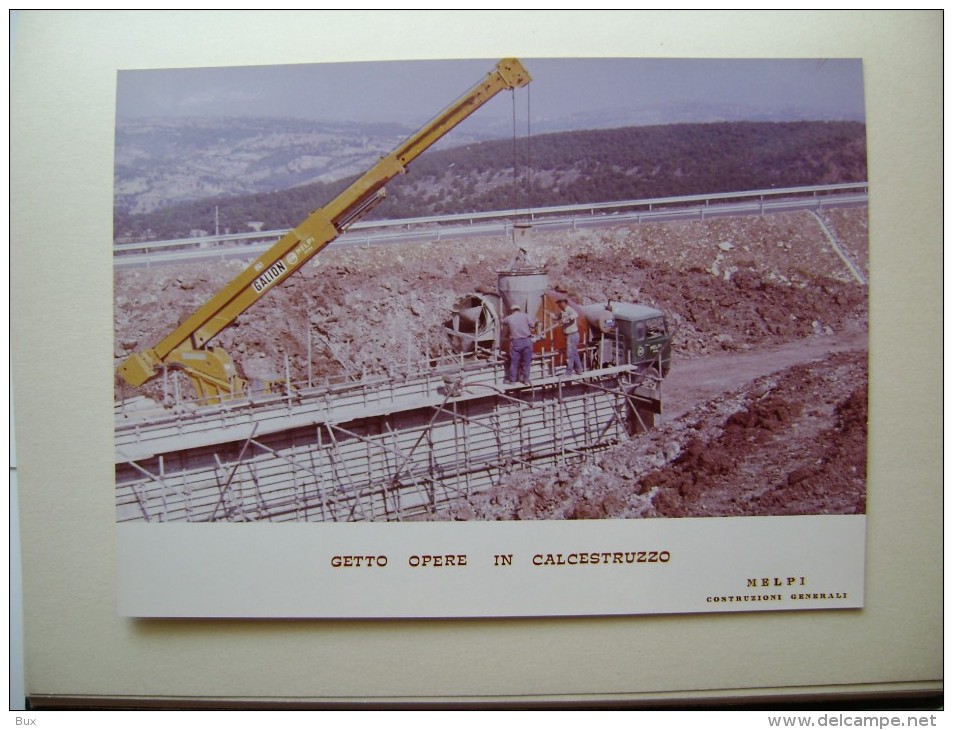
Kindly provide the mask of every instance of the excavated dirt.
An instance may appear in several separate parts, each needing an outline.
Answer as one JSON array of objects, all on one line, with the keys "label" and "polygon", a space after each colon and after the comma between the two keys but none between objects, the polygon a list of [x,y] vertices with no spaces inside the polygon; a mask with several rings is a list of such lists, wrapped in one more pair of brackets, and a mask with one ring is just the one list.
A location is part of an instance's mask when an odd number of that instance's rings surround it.
[{"label": "excavated dirt", "polygon": [[[865,510],[867,387],[867,289],[848,272],[811,213],[785,213],[766,216],[635,225],[535,234],[532,249],[555,283],[584,303],[617,299],[647,304],[665,310],[675,328],[675,367],[665,383],[665,411],[659,428],[601,454],[597,460],[556,470],[512,475],[493,492],[451,505],[441,519],[528,519],[785,514],[859,513]],[[496,272],[512,262],[516,250],[511,240],[468,239],[388,246],[331,248],[215,338],[214,344],[228,350],[248,379],[292,378],[361,377],[361,373],[402,373],[450,352],[441,326],[450,308],[467,292],[496,289]],[[115,278],[116,361],[153,345],[245,267],[243,262],[219,262],[118,271]],[[866,209],[825,211],[824,221],[861,272],[868,271]],[[155,381],[135,391],[117,381],[116,398],[144,395],[159,401],[169,397]]]},{"label": "excavated dirt", "polygon": [[866,352],[840,352],[825,360],[787,368],[694,407],[683,416],[606,453],[595,462],[534,474],[523,473],[509,478],[496,492],[454,504],[447,517],[458,519],[574,519],[864,513],[865,507],[867,384]]}]

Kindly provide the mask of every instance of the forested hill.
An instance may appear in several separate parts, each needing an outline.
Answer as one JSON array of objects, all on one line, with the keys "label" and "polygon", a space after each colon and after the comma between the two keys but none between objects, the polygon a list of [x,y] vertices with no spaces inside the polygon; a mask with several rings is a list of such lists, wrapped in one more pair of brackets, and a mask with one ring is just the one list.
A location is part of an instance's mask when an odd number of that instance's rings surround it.
[{"label": "forested hill", "polygon": [[[388,198],[370,214],[372,218],[401,218],[450,213],[738,191],[766,188],[865,181],[867,176],[865,126],[855,122],[802,122],[780,123],[728,122],[707,124],[685,124],[586,131],[541,135],[530,139],[494,141],[426,153],[412,164],[408,173],[387,185]],[[352,178],[334,183],[314,183],[277,192],[197,201],[139,215],[115,214],[116,238],[147,236],[168,239],[188,236],[192,230],[214,230],[216,205],[221,232],[246,232],[251,221],[261,222],[263,230],[293,227],[349,184]]]}]

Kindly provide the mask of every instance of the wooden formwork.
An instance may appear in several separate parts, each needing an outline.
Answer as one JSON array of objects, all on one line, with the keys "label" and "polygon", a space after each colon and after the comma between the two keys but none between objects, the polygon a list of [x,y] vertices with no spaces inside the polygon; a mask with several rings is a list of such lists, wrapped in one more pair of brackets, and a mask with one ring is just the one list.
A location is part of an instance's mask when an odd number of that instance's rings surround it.
[{"label": "wooden formwork", "polygon": [[450,501],[491,490],[501,477],[516,470],[537,469],[585,458],[648,427],[661,405],[656,393],[639,390],[642,380],[631,366],[596,369],[566,381],[554,375],[544,359],[536,362],[532,387],[504,384],[498,363],[446,368],[403,380],[382,379],[295,391],[253,402],[235,403],[172,414],[119,413],[116,431],[117,521],[381,521],[436,517]]}]

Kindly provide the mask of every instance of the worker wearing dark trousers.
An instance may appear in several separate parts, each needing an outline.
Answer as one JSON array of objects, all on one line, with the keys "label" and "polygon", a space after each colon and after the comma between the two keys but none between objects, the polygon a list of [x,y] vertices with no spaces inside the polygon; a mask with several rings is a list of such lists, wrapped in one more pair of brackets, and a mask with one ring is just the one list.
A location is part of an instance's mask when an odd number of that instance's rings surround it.
[{"label": "worker wearing dark trousers", "polygon": [[530,386],[530,372],[533,350],[533,343],[532,336],[538,324],[525,313],[519,305],[512,305],[511,314],[502,321],[508,330],[510,341],[510,359],[509,374],[505,382],[514,382],[518,380],[525,384]]}]

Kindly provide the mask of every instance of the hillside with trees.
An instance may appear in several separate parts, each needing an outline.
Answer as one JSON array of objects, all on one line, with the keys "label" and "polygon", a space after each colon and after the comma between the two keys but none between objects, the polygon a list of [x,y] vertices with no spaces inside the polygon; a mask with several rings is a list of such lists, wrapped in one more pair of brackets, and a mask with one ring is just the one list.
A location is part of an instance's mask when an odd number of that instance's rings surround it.
[{"label": "hillside with trees", "polygon": [[[728,122],[705,124],[683,124],[546,134],[526,139],[483,142],[426,153],[413,164],[408,173],[387,185],[388,198],[368,216],[381,219],[519,208],[864,181],[867,176],[865,125],[854,122],[798,122],[780,123]],[[113,224],[116,239],[186,237],[194,230],[210,231],[217,212],[221,232],[246,232],[254,220],[267,230],[292,227],[351,183],[353,177],[330,183],[318,182],[269,193],[209,198],[136,215],[116,211]]]}]

